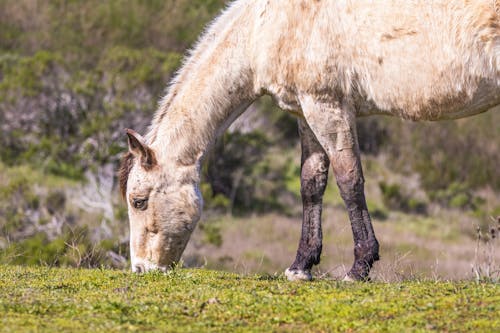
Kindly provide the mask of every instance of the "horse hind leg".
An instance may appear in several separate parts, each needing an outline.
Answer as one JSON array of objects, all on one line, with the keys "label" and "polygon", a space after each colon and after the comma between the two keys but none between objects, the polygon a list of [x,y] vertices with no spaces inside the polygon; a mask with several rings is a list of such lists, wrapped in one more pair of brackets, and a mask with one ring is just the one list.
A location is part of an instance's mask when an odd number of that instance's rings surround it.
[{"label": "horse hind leg", "polygon": [[299,131],[301,142],[302,155],[301,158],[301,194],[303,206],[303,213],[302,232],[295,260],[285,273],[289,280],[312,280],[311,270],[312,266],[319,263],[322,249],[322,235],[321,224],[322,198],[327,184],[329,161],[328,157],[304,119],[299,119]]},{"label": "horse hind leg", "polygon": [[350,109],[349,105],[343,105],[335,103],[321,103],[316,101],[311,97],[307,96],[300,101],[306,121],[328,156],[335,174],[337,184],[347,209],[352,228],[354,243],[354,264],[343,280],[350,281],[368,279],[369,272],[374,262],[379,260],[379,245],[375,235],[367,207],[364,192],[364,182],[356,133],[354,112]]}]

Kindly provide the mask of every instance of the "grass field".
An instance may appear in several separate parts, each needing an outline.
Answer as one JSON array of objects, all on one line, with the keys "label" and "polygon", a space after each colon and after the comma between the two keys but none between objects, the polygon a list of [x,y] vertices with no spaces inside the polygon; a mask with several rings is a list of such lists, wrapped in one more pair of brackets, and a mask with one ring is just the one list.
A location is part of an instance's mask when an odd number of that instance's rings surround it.
[{"label": "grass field", "polygon": [[167,274],[151,273],[139,276],[123,271],[100,270],[60,269],[42,267],[0,266],[0,332],[61,332],[72,331],[99,332],[103,331],[220,332],[282,332],[379,331],[442,331],[491,332],[500,330],[500,284],[491,283],[417,281],[398,283],[361,283],[347,284],[331,280],[317,280],[310,283],[290,283],[281,276],[254,275],[248,276],[208,270],[178,269]]}]

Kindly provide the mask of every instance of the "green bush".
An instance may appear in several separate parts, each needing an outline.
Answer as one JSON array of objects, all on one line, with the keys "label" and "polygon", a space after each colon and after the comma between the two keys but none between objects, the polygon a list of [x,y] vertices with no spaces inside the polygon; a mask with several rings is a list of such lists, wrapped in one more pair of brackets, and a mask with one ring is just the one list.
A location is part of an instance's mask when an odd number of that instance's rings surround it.
[{"label": "green bush", "polygon": [[229,207],[232,214],[244,214],[248,212],[257,212],[276,211],[287,212],[286,204],[283,199],[290,195],[293,196],[289,170],[291,162],[285,153],[281,155],[269,148],[281,138],[273,138],[259,131],[255,131],[248,133],[235,132],[225,133],[216,145],[209,157],[203,169],[204,180],[210,185],[210,191],[204,190],[205,198],[208,207],[212,206]]},{"label": "green bush", "polygon": [[203,232],[205,240],[208,243],[216,246],[219,247],[223,244],[223,240],[220,227],[214,222],[208,221],[205,222],[200,224],[199,228]]},{"label": "green bush", "polygon": [[55,53],[41,50],[37,52],[32,56],[20,56],[16,54],[8,53],[0,54],[0,71],[2,74],[0,84],[0,102],[5,101],[14,101],[17,95],[28,96],[34,96],[43,90],[43,83],[46,77],[51,75],[62,62],[60,55]]},{"label": "green bush", "polygon": [[105,266],[108,267],[116,267],[117,263],[113,262],[111,258],[107,257],[106,252],[113,251],[119,255],[128,256],[128,246],[125,244],[121,244],[114,240],[108,240],[101,242],[97,245],[91,240],[90,234],[88,228],[84,227],[80,227],[70,228],[66,225],[62,234],[54,239],[49,239],[46,233],[42,232],[37,233],[23,240],[14,243],[10,243],[7,247],[0,248],[0,263],[5,264],[28,265],[41,265],[69,267],[83,267],[88,268]]},{"label": "green bush", "polygon": [[382,199],[385,206],[389,208],[406,212],[413,213],[426,214],[427,207],[425,203],[421,201],[406,194],[404,194],[399,185],[395,184],[388,184],[384,182],[379,182],[379,188],[382,194]]},{"label": "green bush", "polygon": [[394,119],[380,118],[384,123],[389,134],[389,141],[384,150],[388,152],[395,167],[408,173],[417,172],[425,189],[429,191],[444,190],[453,183],[460,183],[472,190],[486,186],[490,187],[496,191],[500,191],[500,177],[498,177],[498,165],[500,165],[500,156],[497,143],[500,142],[500,112],[487,112],[476,116],[453,121],[445,121],[429,123],[422,122],[418,123],[402,122]]},{"label": "green bush", "polygon": [[483,204],[484,200],[478,196],[473,194],[470,188],[465,184],[455,182],[452,183],[445,189],[435,191],[431,191],[429,194],[431,199],[432,200],[446,207],[465,209],[469,210],[472,209],[476,209]]},{"label": "green bush", "polygon": [[141,49],[133,49],[121,46],[113,46],[103,53],[98,65],[98,70],[104,74],[104,81],[109,90],[111,88],[118,94],[124,94],[121,98],[127,98],[126,94],[144,84],[149,89],[154,89],[157,94],[161,93],[164,84],[168,77],[180,64],[182,56],[176,52],[171,52],[165,53],[153,48]]}]

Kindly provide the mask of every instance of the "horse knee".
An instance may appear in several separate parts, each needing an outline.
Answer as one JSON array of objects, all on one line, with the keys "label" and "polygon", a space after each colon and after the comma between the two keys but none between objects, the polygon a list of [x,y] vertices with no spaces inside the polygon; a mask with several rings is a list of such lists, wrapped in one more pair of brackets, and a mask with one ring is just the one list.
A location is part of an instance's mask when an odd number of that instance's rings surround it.
[{"label": "horse knee", "polygon": [[328,176],[328,161],[323,157],[317,155],[313,155],[306,161],[302,164],[301,179],[301,195],[305,202],[318,202],[322,198],[327,184]]},{"label": "horse knee", "polygon": [[364,195],[364,181],[363,177],[352,175],[337,175],[336,179],[338,188],[339,188],[340,194],[344,201],[349,202],[357,199],[360,195]]},{"label": "horse knee", "polygon": [[327,181],[327,176],[320,174],[313,177],[302,179],[301,184],[301,195],[304,201],[308,203],[316,203],[321,200],[325,190]]}]

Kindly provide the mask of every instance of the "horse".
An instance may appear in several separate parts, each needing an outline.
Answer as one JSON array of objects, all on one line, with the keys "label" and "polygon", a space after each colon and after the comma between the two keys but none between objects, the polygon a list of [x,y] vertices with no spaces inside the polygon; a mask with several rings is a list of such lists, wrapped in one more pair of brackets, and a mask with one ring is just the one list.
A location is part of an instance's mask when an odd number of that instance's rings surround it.
[{"label": "horse", "polygon": [[343,280],[348,281],[366,280],[375,261],[379,260],[379,248],[364,195],[364,182],[355,122],[356,117],[383,114],[418,121],[462,118],[483,112],[500,105],[500,30],[499,1],[425,0],[354,1],[346,0],[235,0],[206,29],[171,82],[166,95],[161,101],[146,135],[127,129],[128,149],[121,162],[120,173],[121,192],[127,203],[130,226],[130,250],[132,271],[167,270],[179,260],[201,215],[203,201],[199,188],[201,163],[214,141],[254,101],[262,95],[271,95],[279,107],[297,116],[301,145],[301,194],[303,206],[302,231],[295,260],[284,273],[289,280],[312,280],[311,268],[319,262],[322,249],[322,233],[321,224],[322,200],[331,166],[351,223],[354,243],[354,262]]}]

